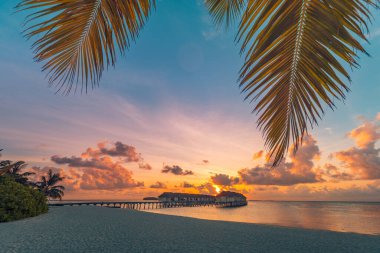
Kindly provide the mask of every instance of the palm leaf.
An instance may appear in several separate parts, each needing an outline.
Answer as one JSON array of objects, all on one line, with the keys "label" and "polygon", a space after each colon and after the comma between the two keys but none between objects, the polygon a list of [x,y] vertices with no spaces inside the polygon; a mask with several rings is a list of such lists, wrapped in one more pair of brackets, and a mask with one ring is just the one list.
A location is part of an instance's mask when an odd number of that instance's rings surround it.
[{"label": "palm leaf", "polygon": [[14,164],[9,164],[11,165],[7,165],[5,166],[0,168],[0,176],[4,175],[5,174],[10,173],[8,172],[12,169],[13,165]]},{"label": "palm leaf", "polygon": [[238,17],[239,17],[245,4],[245,0],[206,0],[205,3],[207,8],[212,15],[216,23],[219,24],[225,23],[227,27]]},{"label": "palm leaf", "polygon": [[26,22],[30,26],[25,31],[27,38],[38,37],[33,45],[36,61],[45,63],[42,69],[48,71],[50,85],[55,83],[60,91],[68,93],[72,90],[74,83],[76,91],[78,82],[82,82],[82,86],[87,92],[88,82],[93,86],[97,85],[105,66],[114,65],[116,60],[116,51],[120,50],[122,54],[137,37],[156,0],[78,0],[74,1],[68,0],[23,0],[17,7],[21,10],[30,10],[34,12],[28,16]]},{"label": "palm leaf", "polygon": [[[241,18],[237,39],[242,45],[241,52],[245,54],[245,61],[240,74],[240,85],[246,98],[255,103],[253,112],[259,115],[258,126],[262,130],[266,145],[273,160],[273,165],[278,165],[286,154],[292,141],[296,152],[309,126],[313,127],[323,115],[325,104],[334,109],[334,99],[339,100],[345,98],[345,93],[349,90],[342,77],[349,79],[349,74],[343,65],[345,61],[349,66],[357,67],[358,51],[367,54],[359,40],[366,40],[367,24],[371,16],[369,7],[377,7],[378,0],[248,0],[244,14]],[[220,21],[221,12],[210,12]],[[235,0],[236,4],[241,1]],[[216,2],[211,0],[205,2]]]},{"label": "palm leaf", "polygon": [[65,190],[65,187],[60,185],[56,186],[51,187],[51,189]]}]

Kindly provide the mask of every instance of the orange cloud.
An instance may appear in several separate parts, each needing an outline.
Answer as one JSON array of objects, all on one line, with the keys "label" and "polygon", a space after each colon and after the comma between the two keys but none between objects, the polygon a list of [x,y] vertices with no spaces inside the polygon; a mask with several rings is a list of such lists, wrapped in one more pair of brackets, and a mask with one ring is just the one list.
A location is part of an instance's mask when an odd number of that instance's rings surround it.
[{"label": "orange cloud", "polygon": [[165,184],[162,182],[157,181],[157,182],[151,185],[150,184],[150,188],[157,189],[165,189],[167,188],[166,184]]},{"label": "orange cloud", "polygon": [[61,184],[65,186],[65,190],[68,191],[72,191],[80,189],[81,175],[82,174],[78,173],[75,169],[64,170],[66,169],[49,166],[46,166],[41,168],[39,167],[33,167],[28,169],[27,171],[35,173],[35,174],[29,177],[32,181],[36,182],[40,180],[42,176],[46,176],[48,172],[50,169],[55,173],[59,173],[64,179]]},{"label": "orange cloud", "polygon": [[[144,183],[135,180],[131,171],[124,167],[120,160],[121,157],[123,162],[132,162],[141,160],[141,156],[137,156],[135,149],[120,142],[116,142],[113,147],[107,149],[105,143],[98,143],[98,148],[89,148],[79,157],[77,156],[63,157],[55,155],[50,158],[55,164],[66,165],[72,169],[62,171],[64,172],[68,180],[65,183],[69,185],[69,189],[98,190],[109,190],[142,187]],[[114,161],[113,157],[119,158],[119,161]]]},{"label": "orange cloud", "polygon": [[112,164],[109,170],[105,170],[94,168],[89,168],[81,171],[83,172],[81,179],[80,188],[86,190],[93,190],[97,189],[104,190],[109,190],[129,188],[139,187],[144,186],[144,183],[135,181],[132,177],[132,172],[128,170],[119,164]]},{"label": "orange cloud", "polygon": [[195,185],[187,182],[186,181],[184,182],[180,185],[180,187],[187,188],[195,188]]},{"label": "orange cloud", "polygon": [[303,145],[299,149],[296,155],[293,154],[294,147],[291,148],[289,152],[291,161],[289,162],[284,161],[278,166],[272,168],[272,164],[270,162],[250,169],[246,168],[239,171],[238,172],[242,182],[246,184],[263,185],[293,185],[303,183],[314,183],[323,181],[322,176],[319,171],[314,168],[314,160],[318,158],[320,154],[319,148],[316,143],[316,142],[312,136],[306,136],[303,141]]},{"label": "orange cloud", "polygon": [[212,183],[208,182],[203,184],[202,184],[196,187],[196,188],[200,194],[213,194],[211,195],[217,194],[217,192],[215,188]]},{"label": "orange cloud", "polygon": [[344,167],[349,170],[352,175],[354,179],[380,179],[380,149],[375,146],[376,142],[380,139],[380,127],[379,122],[378,115],[374,121],[365,121],[362,125],[355,129],[351,131],[348,135],[349,137],[354,139],[356,143],[357,147],[352,147],[346,150],[334,153],[332,156],[339,160]]},{"label": "orange cloud", "polygon": [[378,123],[380,119],[377,119],[378,115],[374,122],[369,121],[365,121],[362,125],[348,133],[349,137],[355,140],[356,144],[359,148],[365,148],[370,145],[371,145],[375,142],[380,138],[380,132],[379,134],[380,126]]},{"label": "orange cloud", "polygon": [[257,160],[263,157],[264,153],[264,151],[262,150],[259,151],[253,154],[253,160]]},{"label": "orange cloud", "polygon": [[345,171],[341,171],[343,170],[332,164],[328,163],[324,165],[325,173],[325,174],[331,181],[335,181],[335,182],[343,180],[353,180],[354,178],[352,174]]}]

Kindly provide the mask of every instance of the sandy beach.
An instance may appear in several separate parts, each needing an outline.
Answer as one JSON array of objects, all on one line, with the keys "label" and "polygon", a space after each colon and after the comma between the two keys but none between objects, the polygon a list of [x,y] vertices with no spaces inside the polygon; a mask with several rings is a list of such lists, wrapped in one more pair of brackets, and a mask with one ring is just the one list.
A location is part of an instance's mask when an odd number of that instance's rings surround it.
[{"label": "sandy beach", "polygon": [[292,228],[230,222],[212,221],[148,213],[124,209],[118,209],[99,207],[55,207],[50,209],[48,213],[40,216],[19,221],[0,224],[1,252],[146,252],[325,252],[361,252],[370,253],[380,252],[380,236],[374,236]]}]

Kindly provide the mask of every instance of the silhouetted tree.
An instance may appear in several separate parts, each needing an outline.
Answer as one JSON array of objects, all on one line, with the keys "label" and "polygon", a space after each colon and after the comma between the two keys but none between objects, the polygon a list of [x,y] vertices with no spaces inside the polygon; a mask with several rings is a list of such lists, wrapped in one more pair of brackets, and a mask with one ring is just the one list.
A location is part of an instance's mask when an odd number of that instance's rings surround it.
[{"label": "silhouetted tree", "polygon": [[51,169],[49,169],[47,176],[43,176],[41,177],[41,181],[36,183],[36,187],[49,198],[54,199],[59,199],[61,200],[64,195],[64,190],[65,190],[64,186],[60,185],[56,185],[56,184],[64,179],[64,177],[61,177],[59,173],[53,173]]},{"label": "silhouetted tree", "polygon": [[22,171],[27,165],[26,163],[22,161],[19,161],[13,164],[10,164],[10,168],[8,170],[5,174],[9,175],[12,178],[18,183],[25,185],[34,185],[34,183],[30,181],[28,177],[35,174],[36,173],[30,172],[22,172]]},{"label": "silhouetted tree", "polygon": [[[18,183],[20,183],[24,185],[32,185],[34,184],[30,182],[28,178],[29,176],[35,174],[32,172],[22,172],[22,171],[26,166],[26,165],[24,161],[20,161],[13,163],[12,161],[8,160],[3,160],[1,161],[0,162],[0,176],[3,175],[7,175],[12,178]],[[1,153],[2,149],[0,149]]]}]

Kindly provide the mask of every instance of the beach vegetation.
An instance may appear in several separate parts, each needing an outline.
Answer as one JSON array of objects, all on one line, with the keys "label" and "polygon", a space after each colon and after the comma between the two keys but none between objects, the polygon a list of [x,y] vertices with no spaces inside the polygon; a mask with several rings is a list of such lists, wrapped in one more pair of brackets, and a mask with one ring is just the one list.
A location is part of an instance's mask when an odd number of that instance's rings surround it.
[{"label": "beach vegetation", "polygon": [[[380,1],[374,0],[204,0],[206,6],[217,24],[229,27],[238,21],[236,40],[241,47],[244,62],[239,74],[239,84],[246,100],[254,103],[253,112],[258,115],[257,123],[263,134],[273,165],[278,165],[283,159],[292,143],[296,152],[309,128],[314,127],[322,117],[326,107],[333,109],[337,100],[344,100],[349,89],[347,82],[351,80],[348,69],[360,67],[358,61],[360,54],[368,54],[362,43],[367,41],[368,25],[372,18],[372,10],[378,7]],[[22,0],[16,8],[30,12],[26,21],[28,27],[25,32],[27,38],[37,38],[33,45],[36,62],[44,62],[43,69],[48,72],[50,83],[56,85],[58,91],[65,93],[78,90],[87,92],[88,88],[97,86],[104,70],[110,65],[115,65],[118,50],[122,55],[138,35],[156,4],[156,0],[93,0],[89,1],[45,0]]]},{"label": "beach vegetation", "polygon": [[0,222],[11,221],[39,215],[48,211],[48,206],[47,202],[48,198],[61,200],[65,189],[63,185],[58,185],[56,184],[64,179],[59,173],[53,173],[50,168],[46,176],[41,176],[41,181],[37,182],[31,181],[28,177],[35,174],[34,172],[25,172],[23,171],[27,165],[23,161],[13,162],[9,160],[2,160],[0,163]]},{"label": "beach vegetation", "polygon": [[24,185],[15,181],[15,179],[8,175],[0,176],[0,222],[4,222],[22,219],[24,218],[33,217],[48,211],[48,207],[46,198],[43,193],[35,189],[30,186]]}]

